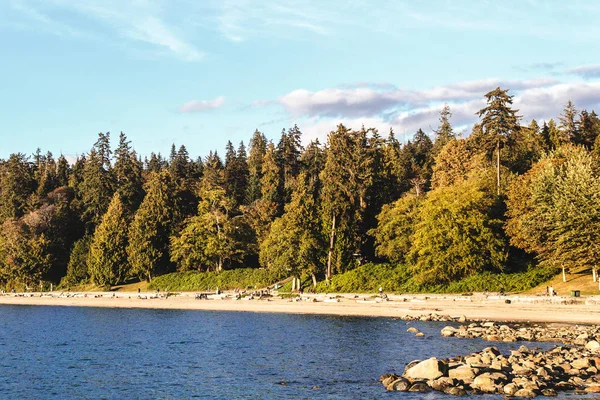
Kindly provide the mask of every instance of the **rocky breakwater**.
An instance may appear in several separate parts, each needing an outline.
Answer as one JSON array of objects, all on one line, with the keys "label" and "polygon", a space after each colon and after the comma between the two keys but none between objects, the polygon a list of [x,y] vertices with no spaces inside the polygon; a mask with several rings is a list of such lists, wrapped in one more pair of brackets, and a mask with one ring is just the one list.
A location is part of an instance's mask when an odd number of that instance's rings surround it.
[{"label": "rocky breakwater", "polygon": [[531,398],[538,395],[555,396],[560,392],[573,391],[584,393],[600,393],[600,343],[590,340],[585,347],[556,347],[547,351],[532,350],[523,346],[507,355],[502,355],[496,347],[488,347],[477,353],[443,360],[435,358],[413,361],[407,365],[402,375],[386,374],[381,377],[381,381],[387,390],[419,392],[437,391],[453,395],[478,394],[500,394],[518,397]]},{"label": "rocky breakwater", "polygon": [[449,326],[444,327],[441,331],[442,336],[447,337],[472,338],[481,338],[485,340],[492,341],[514,342],[519,341],[558,342],[582,346],[586,345],[589,341],[594,340],[600,341],[600,326],[558,325],[546,325],[500,324],[492,322],[482,322],[480,323],[472,323],[468,325],[462,325],[457,328]]}]

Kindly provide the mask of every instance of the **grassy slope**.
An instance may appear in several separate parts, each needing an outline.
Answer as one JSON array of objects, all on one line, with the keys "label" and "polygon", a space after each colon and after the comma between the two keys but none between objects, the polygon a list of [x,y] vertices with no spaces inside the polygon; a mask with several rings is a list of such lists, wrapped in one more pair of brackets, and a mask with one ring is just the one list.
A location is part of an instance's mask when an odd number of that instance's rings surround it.
[{"label": "grassy slope", "polygon": [[567,282],[563,282],[562,273],[560,273],[548,281],[541,284],[525,292],[529,294],[545,294],[547,286],[552,286],[559,295],[569,295],[571,290],[580,290],[582,295],[599,295],[600,293],[598,283],[592,281],[592,271],[588,268],[581,268],[574,270],[569,274],[567,274]]}]

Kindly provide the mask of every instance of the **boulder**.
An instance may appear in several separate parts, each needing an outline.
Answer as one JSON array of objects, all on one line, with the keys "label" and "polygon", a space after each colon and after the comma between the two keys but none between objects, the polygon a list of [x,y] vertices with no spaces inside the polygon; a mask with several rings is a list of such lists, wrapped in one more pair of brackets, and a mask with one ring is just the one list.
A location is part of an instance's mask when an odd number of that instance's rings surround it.
[{"label": "boulder", "polygon": [[420,331],[418,329],[414,327],[411,327],[407,329],[407,332],[412,333],[416,333]]},{"label": "boulder", "polygon": [[448,377],[464,381],[465,380],[472,380],[475,376],[476,375],[474,369],[468,366],[464,365],[453,369],[449,369],[448,373]]},{"label": "boulder", "polygon": [[509,383],[503,387],[503,391],[506,395],[511,396],[512,396],[517,392],[519,388],[518,387],[515,383]]},{"label": "boulder", "polygon": [[585,369],[590,368],[591,364],[589,359],[585,357],[581,358],[579,358],[572,361],[571,364],[572,367],[578,369]]},{"label": "boulder", "polygon": [[431,388],[424,382],[416,382],[410,387],[409,391],[412,392],[418,392],[425,393],[431,391]]},{"label": "boulder", "polygon": [[532,398],[536,396],[536,395],[533,391],[526,389],[521,389],[516,392],[515,392],[513,396],[515,397]]},{"label": "boulder", "polygon": [[600,344],[598,341],[594,340],[593,340],[586,343],[585,347],[587,350],[594,351],[599,348],[600,348]]},{"label": "boulder", "polygon": [[422,361],[415,365],[410,368],[407,367],[404,375],[410,379],[424,379],[429,380],[436,379],[443,376],[447,375],[448,368],[445,362],[434,357],[429,359]]},{"label": "boulder", "polygon": [[429,381],[428,383],[431,388],[437,391],[444,392],[447,388],[455,386],[454,385],[454,379],[447,377],[440,377],[440,378],[433,380]]},{"label": "boulder", "polygon": [[466,392],[463,388],[457,387],[450,387],[446,389],[445,388],[444,393],[457,396],[462,396],[466,394]]},{"label": "boulder", "polygon": [[394,391],[407,391],[409,390],[411,385],[409,381],[407,379],[400,377],[388,385],[386,386],[387,390]]},{"label": "boulder", "polygon": [[399,378],[399,376],[395,374],[385,374],[380,377],[380,380],[385,387],[386,387],[391,383],[394,381]]},{"label": "boulder", "polygon": [[545,389],[544,389],[540,392],[545,396],[549,397],[553,397],[557,396],[557,392],[553,389],[549,388]]},{"label": "boulder", "polygon": [[424,333],[420,332],[418,332],[414,335],[417,337],[424,337]]},{"label": "boulder", "polygon": [[445,326],[441,331],[441,335],[444,337],[451,337],[455,335],[457,330],[454,328],[450,326]]}]

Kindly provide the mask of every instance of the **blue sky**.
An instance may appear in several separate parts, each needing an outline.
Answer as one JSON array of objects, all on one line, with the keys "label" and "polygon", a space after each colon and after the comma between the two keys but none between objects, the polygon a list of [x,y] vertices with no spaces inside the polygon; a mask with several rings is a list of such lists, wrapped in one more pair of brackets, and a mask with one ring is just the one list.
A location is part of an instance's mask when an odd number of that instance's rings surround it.
[{"label": "blue sky", "polygon": [[227,140],[245,143],[257,128],[276,141],[282,129],[297,124],[304,133],[304,141],[325,137],[341,121],[358,130],[361,125],[378,127],[384,136],[392,126],[400,139],[410,138],[419,127],[431,133],[443,103],[451,105],[454,126],[466,128],[476,120],[474,113],[482,106],[483,94],[499,85],[510,89],[525,120],[555,118],[569,98],[579,108],[600,110],[600,61],[598,56],[600,4],[592,1],[371,1],[135,0],[0,0],[0,158],[14,152],[33,153],[38,145],[44,151],[71,156],[89,151],[99,132],[111,131],[115,142],[119,131],[125,131],[139,153],[146,155],[153,151],[168,154],[171,143],[185,144],[193,158],[217,149],[222,154]]}]

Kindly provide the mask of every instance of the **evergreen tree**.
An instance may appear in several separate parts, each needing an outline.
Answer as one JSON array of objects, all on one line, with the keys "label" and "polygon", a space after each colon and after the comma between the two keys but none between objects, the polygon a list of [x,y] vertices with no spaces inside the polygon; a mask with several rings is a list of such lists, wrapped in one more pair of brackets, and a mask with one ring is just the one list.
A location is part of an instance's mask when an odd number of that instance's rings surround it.
[{"label": "evergreen tree", "polygon": [[249,144],[248,169],[249,176],[248,179],[248,184],[246,196],[246,204],[250,205],[257,200],[261,198],[261,185],[263,162],[267,149],[267,141],[265,136],[256,129]]},{"label": "evergreen tree", "polygon": [[435,138],[432,150],[432,156],[434,157],[438,155],[441,151],[445,145],[451,141],[456,139],[456,135],[454,134],[452,126],[450,122],[452,115],[450,108],[446,103],[440,113],[440,117],[439,119],[440,123],[438,127],[434,132],[435,134]]},{"label": "evergreen tree", "polygon": [[341,124],[337,129],[329,134],[327,155],[324,168],[320,175],[322,184],[321,213],[324,228],[323,232],[329,239],[329,248],[326,277],[330,278],[334,273],[343,272],[354,265],[354,254],[361,254],[361,250],[366,238],[360,228],[363,222],[364,213],[368,205],[367,196],[373,181],[373,162],[367,146],[366,131],[351,131]]},{"label": "evergreen tree", "polygon": [[560,128],[566,140],[573,143],[582,142],[579,133],[579,125],[577,119],[578,112],[573,103],[569,100],[565,106],[563,112],[559,118],[560,124]]},{"label": "evergreen tree", "polygon": [[282,197],[282,191],[283,183],[281,179],[280,169],[276,161],[276,157],[274,145],[271,142],[268,146],[266,154],[263,160],[262,168],[261,189],[262,199],[269,202],[276,204],[278,212],[279,213],[283,204]]},{"label": "evergreen tree", "polygon": [[290,203],[286,205],[285,212],[282,217],[278,218],[273,222],[269,234],[260,246],[260,261],[263,266],[278,272],[278,276],[293,276],[299,278],[302,273],[310,273],[313,277],[313,281],[316,285],[316,277],[322,270],[323,239],[320,234],[317,197],[318,193],[308,174],[301,174],[297,180],[298,184]]},{"label": "evergreen tree", "polygon": [[69,261],[67,267],[67,272],[63,283],[67,285],[75,285],[87,283],[89,280],[89,273],[87,263],[89,256],[89,252],[92,236],[87,235],[75,242],[70,253]]},{"label": "evergreen tree", "polygon": [[56,177],[58,186],[67,186],[69,182],[70,171],[70,167],[65,157],[61,154],[58,160]]},{"label": "evergreen tree", "polygon": [[520,116],[517,115],[518,110],[514,110],[510,108],[513,102],[513,96],[508,95],[508,90],[503,90],[498,87],[485,95],[488,105],[477,113],[481,119],[482,128],[486,135],[487,139],[487,148],[495,147],[497,162],[497,194],[500,195],[500,150],[502,146],[508,143],[511,134],[519,129],[519,122]]},{"label": "evergreen tree", "polygon": [[11,218],[19,218],[24,215],[27,210],[27,204],[29,197],[36,191],[36,183],[33,168],[24,154],[19,153],[15,154],[11,154],[8,160],[0,167],[0,222],[4,221]]},{"label": "evergreen tree", "polygon": [[132,269],[132,274],[148,281],[161,274],[171,271],[169,248],[169,238],[172,233],[173,225],[174,199],[173,200],[174,184],[169,171],[163,171],[152,174],[146,188],[147,193],[136,213],[129,229],[129,244],[127,248],[128,260]]},{"label": "evergreen tree", "polygon": [[107,210],[114,193],[114,178],[112,169],[110,163],[110,158],[111,154],[109,141],[110,133],[104,134],[100,133],[96,143],[86,159],[84,164],[81,183],[78,188],[78,195],[80,196],[83,208],[82,220],[88,225],[88,232],[92,232],[95,226],[99,224],[103,215]]},{"label": "evergreen tree", "polygon": [[113,286],[123,282],[129,273],[129,267],[126,250],[127,244],[127,222],[125,209],[120,197],[119,193],[115,193],[107,210],[93,236],[87,262],[91,279],[94,284],[101,287]]},{"label": "evergreen tree", "polygon": [[301,131],[295,124],[293,128],[288,129],[287,133],[283,129],[280,141],[277,146],[276,153],[276,160],[281,174],[282,188],[282,199],[284,204],[290,201],[295,179],[300,171],[300,156],[303,149],[301,143]]},{"label": "evergreen tree", "polygon": [[139,205],[143,197],[142,180],[142,165],[137,159],[137,154],[131,149],[130,142],[122,131],[119,140],[119,144],[115,152],[115,162],[113,170],[118,193],[120,194],[127,213],[132,215]]},{"label": "evergreen tree", "polygon": [[177,264],[180,270],[211,270],[220,271],[227,265],[233,262],[241,262],[253,244],[247,241],[251,236],[251,229],[240,216],[231,216],[234,205],[233,199],[227,197],[225,190],[218,187],[203,187],[200,191],[201,200],[198,207],[198,215],[188,219],[180,234],[171,238],[171,260]]}]

